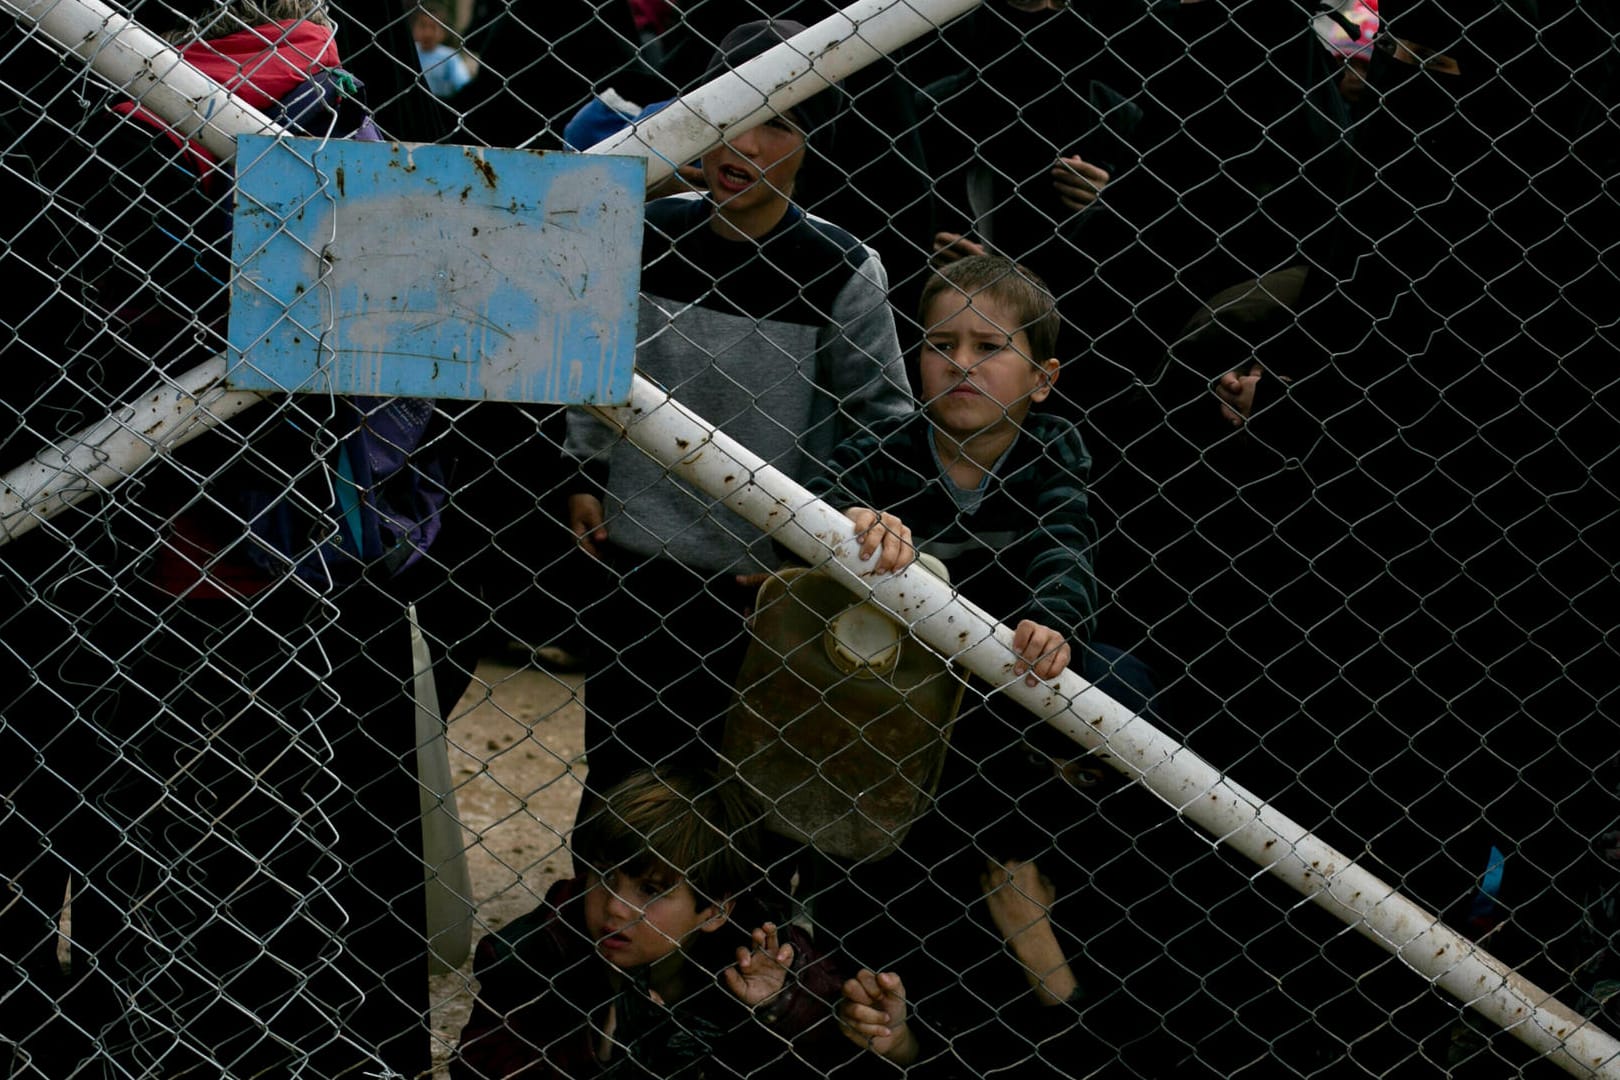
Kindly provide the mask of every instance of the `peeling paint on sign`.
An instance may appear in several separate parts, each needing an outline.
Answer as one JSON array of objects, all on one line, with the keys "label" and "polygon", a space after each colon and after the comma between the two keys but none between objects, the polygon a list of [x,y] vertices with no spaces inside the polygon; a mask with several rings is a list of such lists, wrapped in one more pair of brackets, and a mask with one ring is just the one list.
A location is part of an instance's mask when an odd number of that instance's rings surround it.
[{"label": "peeling paint on sign", "polygon": [[645,159],[494,149],[248,136],[241,139],[238,160],[247,164],[238,180],[227,381],[233,389],[454,398],[573,404],[627,401],[634,356]]}]

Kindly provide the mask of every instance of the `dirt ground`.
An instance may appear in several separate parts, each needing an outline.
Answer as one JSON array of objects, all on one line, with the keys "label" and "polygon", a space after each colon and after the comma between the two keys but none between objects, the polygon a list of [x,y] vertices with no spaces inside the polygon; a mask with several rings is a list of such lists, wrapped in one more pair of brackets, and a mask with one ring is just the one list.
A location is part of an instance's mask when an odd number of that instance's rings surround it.
[{"label": "dirt ground", "polygon": [[[492,660],[481,663],[471,689],[448,715],[451,772],[457,786],[458,809],[467,835],[469,868],[477,909],[473,941],[534,907],[552,881],[569,872],[566,835],[574,817],[582,791],[584,738],[580,675]],[[432,978],[435,1078],[446,1078],[445,1063],[471,1007],[473,988],[470,958],[460,971]]]}]

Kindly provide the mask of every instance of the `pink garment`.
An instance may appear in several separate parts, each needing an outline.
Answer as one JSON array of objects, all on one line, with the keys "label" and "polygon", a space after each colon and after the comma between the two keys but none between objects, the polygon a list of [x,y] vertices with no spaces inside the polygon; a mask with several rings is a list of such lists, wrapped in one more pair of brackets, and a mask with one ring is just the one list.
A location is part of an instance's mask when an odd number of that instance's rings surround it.
[{"label": "pink garment", "polygon": [[629,0],[635,27],[639,31],[650,31],[654,33],[662,33],[669,25],[674,12],[668,0]]},{"label": "pink garment", "polygon": [[[265,24],[213,39],[195,42],[181,50],[182,58],[224,86],[245,103],[263,111],[316,72],[341,66],[333,29],[298,20]],[[114,112],[133,116],[165,133],[176,145],[186,149],[205,185],[217,165],[214,157],[201,143],[185,140],[162,119],[133,101],[114,106]]]},{"label": "pink garment", "polygon": [[[1315,21],[1316,30],[1327,48],[1345,58],[1366,58],[1371,50],[1373,40],[1379,29],[1378,0],[1346,0],[1338,5],[1336,13],[1319,15]],[[1350,34],[1350,28],[1356,29],[1355,37]]]}]

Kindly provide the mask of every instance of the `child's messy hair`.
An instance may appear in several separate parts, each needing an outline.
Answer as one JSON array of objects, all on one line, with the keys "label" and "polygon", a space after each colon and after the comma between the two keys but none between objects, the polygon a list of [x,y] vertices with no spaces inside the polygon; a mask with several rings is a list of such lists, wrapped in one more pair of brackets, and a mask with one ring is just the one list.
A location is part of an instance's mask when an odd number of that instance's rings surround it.
[{"label": "child's messy hair", "polygon": [[1054,297],[1045,282],[1032,271],[1004,257],[985,255],[967,257],[938,267],[924,284],[919,303],[919,320],[926,325],[930,306],[935,298],[948,289],[956,290],[971,299],[984,295],[1006,306],[1018,323],[1012,330],[1022,329],[1028,338],[1033,362],[1040,363],[1055,356],[1060,322]]},{"label": "child's messy hair", "polygon": [[666,870],[684,879],[701,899],[714,904],[739,894],[758,877],[759,825],[763,815],[734,780],[721,780],[708,773],[646,770],[635,773],[611,788],[574,829],[570,841],[575,861],[597,874],[615,868],[640,876]]}]

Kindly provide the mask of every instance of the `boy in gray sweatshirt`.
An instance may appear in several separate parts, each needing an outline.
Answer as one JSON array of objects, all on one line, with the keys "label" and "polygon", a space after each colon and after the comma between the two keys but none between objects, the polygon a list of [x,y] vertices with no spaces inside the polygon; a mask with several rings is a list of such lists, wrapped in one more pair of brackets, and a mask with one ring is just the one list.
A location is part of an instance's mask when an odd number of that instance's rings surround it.
[{"label": "boy in gray sweatshirt", "polygon": [[[837,444],[881,419],[913,411],[882,265],[874,251],[836,226],[802,212],[790,199],[808,152],[807,135],[830,124],[835,102],[826,92],[708,152],[701,161],[708,193],[653,201],[647,207],[637,369],[796,481],[809,481]],[[581,616],[599,656],[585,693],[589,787],[598,792],[628,772],[679,757],[713,759],[705,741],[726,711],[746,641],[743,620],[761,573],[776,560],[764,533],[673,476],[608,427],[581,411],[569,414],[566,452],[579,467],[568,514],[580,544],[619,576],[618,587]],[[797,23],[775,20],[745,24],[726,35],[710,73],[738,65],[804,29]]]}]

